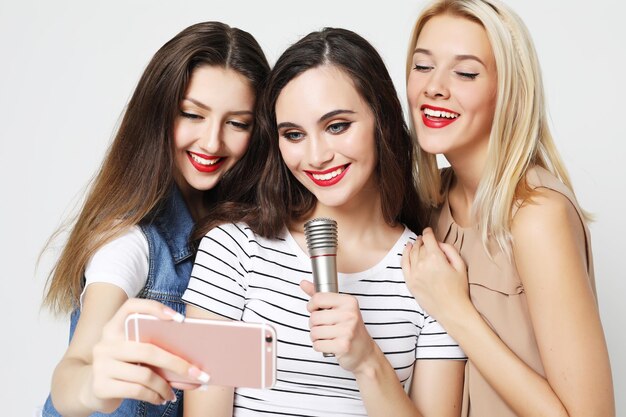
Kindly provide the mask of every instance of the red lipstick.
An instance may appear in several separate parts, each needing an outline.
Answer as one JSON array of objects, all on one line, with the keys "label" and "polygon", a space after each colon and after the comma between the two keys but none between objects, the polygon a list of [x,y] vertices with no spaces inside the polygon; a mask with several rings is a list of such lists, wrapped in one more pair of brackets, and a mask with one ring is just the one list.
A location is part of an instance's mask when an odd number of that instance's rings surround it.
[{"label": "red lipstick", "polygon": [[[190,162],[195,169],[199,171],[204,173],[208,173],[213,172],[219,169],[223,164],[226,159],[222,157],[216,156],[211,156],[203,154],[195,153],[187,151],[187,155]],[[211,165],[202,164],[194,160],[192,155],[194,155],[200,158],[211,161],[218,161]]]},{"label": "red lipstick", "polygon": [[[336,184],[344,177],[347,172],[349,168],[350,164],[348,164],[341,166],[336,166],[323,171],[317,171],[303,170],[306,174],[316,185],[324,187],[331,186]],[[343,166],[343,171],[338,175],[327,180],[317,179],[312,176],[317,174],[317,176],[324,175],[342,168]]]},{"label": "red lipstick", "polygon": [[[459,114],[451,110],[444,108],[427,105],[422,105],[420,111],[421,109],[422,120],[425,126],[431,128],[442,128],[447,126],[457,120],[460,116]],[[454,118],[439,117],[431,116],[427,116],[424,110],[427,109],[434,111],[437,111],[451,113],[458,116]]]}]

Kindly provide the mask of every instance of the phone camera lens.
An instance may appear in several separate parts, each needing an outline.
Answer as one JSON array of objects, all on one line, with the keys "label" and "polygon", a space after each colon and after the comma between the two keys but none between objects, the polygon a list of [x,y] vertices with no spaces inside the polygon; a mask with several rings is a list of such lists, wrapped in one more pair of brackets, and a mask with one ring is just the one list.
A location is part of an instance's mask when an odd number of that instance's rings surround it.
[{"label": "phone camera lens", "polygon": [[270,335],[266,335],[265,340],[267,343],[271,343],[273,341],[273,337]]}]

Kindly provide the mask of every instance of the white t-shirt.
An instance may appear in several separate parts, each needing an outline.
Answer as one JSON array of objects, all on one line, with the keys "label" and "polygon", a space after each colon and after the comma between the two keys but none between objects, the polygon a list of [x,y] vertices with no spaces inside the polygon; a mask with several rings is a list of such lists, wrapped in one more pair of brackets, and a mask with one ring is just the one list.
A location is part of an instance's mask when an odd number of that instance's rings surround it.
[{"label": "white t-shirt", "polygon": [[[311,261],[286,229],[278,239],[267,239],[255,234],[244,224],[227,224],[212,230],[201,241],[188,287],[183,296],[183,300],[223,316],[247,322],[267,322],[275,327],[277,334],[277,383],[274,388],[263,390],[240,388],[235,391],[234,416],[279,415],[320,416],[366,416],[366,411],[354,375],[339,366],[335,357],[325,357],[312,349],[306,304],[310,298],[298,287],[301,280],[312,280]],[[436,321],[423,311],[407,288],[401,270],[401,254],[406,242],[415,240],[415,234],[406,228],[404,233],[384,258],[377,265],[363,272],[339,275],[339,291],[356,296],[367,329],[395,370],[402,385],[411,379],[415,359],[465,359],[465,355],[455,342]]]},{"label": "white t-shirt", "polygon": [[117,286],[123,290],[129,298],[136,297],[145,285],[147,280],[149,264],[148,263],[149,249],[147,240],[139,226],[133,226],[124,234],[101,247],[92,257],[86,265],[85,276],[86,281],[81,298],[81,306],[83,296],[88,285],[92,283],[109,283]]}]

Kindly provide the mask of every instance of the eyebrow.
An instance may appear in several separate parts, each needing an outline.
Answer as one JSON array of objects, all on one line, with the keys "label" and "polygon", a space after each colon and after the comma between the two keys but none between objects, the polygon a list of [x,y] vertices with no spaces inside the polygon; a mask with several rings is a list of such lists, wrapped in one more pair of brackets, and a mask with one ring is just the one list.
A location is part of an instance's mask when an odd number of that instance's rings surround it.
[{"label": "eyebrow", "polygon": [[[211,108],[205,104],[197,100],[190,97],[185,97],[184,96],[183,101],[188,101],[201,108],[208,111],[211,111]],[[229,114],[236,115],[253,115],[253,112],[249,110],[238,110],[240,111],[235,111],[229,112]]]},{"label": "eyebrow", "polygon": [[[318,121],[320,123],[341,114],[354,114],[357,113],[351,110],[343,109],[338,109],[329,112],[320,117]],[[282,122],[277,125],[277,129],[286,128],[301,128],[301,126],[291,122]]]},{"label": "eyebrow", "polygon": [[[481,59],[474,55],[468,54],[462,54],[454,56],[456,61],[470,60],[474,60],[486,67],[484,63]],[[429,50],[422,48],[417,48],[414,50],[414,54],[421,53],[430,56],[432,56],[432,54]]]}]

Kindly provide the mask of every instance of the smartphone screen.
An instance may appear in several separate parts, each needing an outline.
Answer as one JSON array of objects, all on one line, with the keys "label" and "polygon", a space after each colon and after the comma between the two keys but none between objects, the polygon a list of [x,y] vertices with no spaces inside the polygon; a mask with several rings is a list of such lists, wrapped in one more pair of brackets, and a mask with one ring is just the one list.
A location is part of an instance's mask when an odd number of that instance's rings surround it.
[{"label": "smartphone screen", "polygon": [[[150,315],[132,314],[126,319],[126,335],[128,340],[154,344],[159,347],[185,359],[210,375],[210,384],[236,387],[269,388],[275,384],[276,374],[276,333],[272,326],[264,323],[248,323],[233,321],[186,319],[183,323],[167,320],[160,320]],[[154,370],[170,382],[198,383],[196,380],[160,369]]]}]

